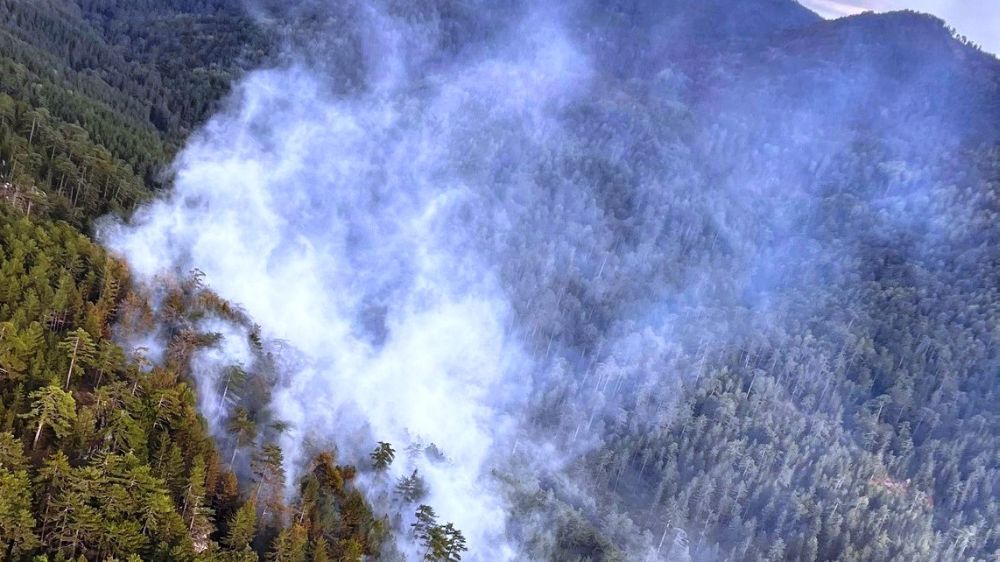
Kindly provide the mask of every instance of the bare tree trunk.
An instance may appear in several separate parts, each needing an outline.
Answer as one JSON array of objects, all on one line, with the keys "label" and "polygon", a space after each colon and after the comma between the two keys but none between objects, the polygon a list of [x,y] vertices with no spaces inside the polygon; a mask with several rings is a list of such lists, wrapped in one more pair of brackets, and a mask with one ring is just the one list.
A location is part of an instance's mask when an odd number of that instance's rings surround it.
[{"label": "bare tree trunk", "polygon": [[48,521],[50,508],[51,494],[47,494],[45,502],[45,509],[43,514],[41,531],[39,537],[44,541],[46,534],[46,529]]},{"label": "bare tree trunk", "polygon": [[71,377],[74,367],[80,340],[79,336],[78,336],[74,345],[73,353],[71,359],[71,363],[67,375],[66,384],[66,388],[68,391],[70,385]]},{"label": "bare tree trunk", "polygon": [[230,374],[227,378],[225,388],[224,386],[224,391],[220,400],[220,408],[224,406],[225,400],[227,396],[232,376]]},{"label": "bare tree trunk", "polygon": [[759,373],[755,372],[750,382],[745,399],[749,400],[751,395],[752,389],[758,374]]},{"label": "bare tree trunk", "polygon": [[39,440],[44,424],[45,420],[43,416],[39,421],[38,426],[35,435],[32,448],[33,450],[37,448],[37,444]]}]

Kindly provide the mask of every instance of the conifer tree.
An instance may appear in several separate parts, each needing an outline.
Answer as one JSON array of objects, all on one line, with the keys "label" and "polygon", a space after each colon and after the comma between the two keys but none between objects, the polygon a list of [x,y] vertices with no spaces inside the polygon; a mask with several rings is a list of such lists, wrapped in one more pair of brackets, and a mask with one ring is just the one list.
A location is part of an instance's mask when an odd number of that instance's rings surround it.
[{"label": "conifer tree", "polygon": [[236,455],[239,449],[253,443],[257,435],[257,429],[256,424],[250,416],[249,412],[244,408],[238,408],[233,412],[228,425],[228,430],[233,436],[235,443],[233,449],[232,456],[229,463],[231,468],[235,461]]},{"label": "conifer tree", "polygon": [[76,375],[79,376],[85,372],[85,368],[91,366],[97,352],[97,348],[88,332],[81,328],[77,328],[66,338],[58,345],[59,349],[66,353],[69,358],[69,365],[66,376],[65,389],[69,389],[72,376]]},{"label": "conifer tree", "polygon": [[285,479],[283,463],[283,453],[278,445],[270,443],[263,446],[254,456],[251,462],[251,469],[255,482],[254,501],[259,503],[263,507],[262,517],[268,514],[277,519],[283,515],[285,508],[283,499]]},{"label": "conifer tree", "polygon": [[236,550],[240,550],[249,546],[256,532],[257,515],[256,504],[252,501],[247,501],[238,509],[230,521],[228,526],[229,530],[224,542],[231,549]]},{"label": "conifer tree", "polygon": [[199,455],[193,461],[187,486],[184,491],[182,514],[188,526],[188,532],[195,544],[195,550],[199,552],[207,548],[208,538],[213,530],[211,519],[211,510],[205,504],[206,491],[205,486],[205,462],[203,457]]},{"label": "conifer tree", "polygon": [[269,562],[306,562],[307,549],[308,545],[308,536],[306,528],[302,524],[294,523],[291,526],[280,531],[276,539],[271,553],[268,557]]},{"label": "conifer tree", "polygon": [[28,413],[22,415],[22,417],[32,421],[37,425],[33,441],[33,448],[37,448],[42,431],[46,426],[51,428],[58,438],[62,438],[69,434],[76,419],[75,401],[71,395],[54,385],[49,385],[31,393],[32,407]]},{"label": "conifer tree", "polygon": [[312,555],[309,562],[332,562],[329,552],[329,546],[327,541],[322,536],[313,542]]},{"label": "conifer tree", "polygon": [[419,501],[427,496],[427,489],[426,484],[415,468],[410,476],[401,478],[397,483],[395,490],[397,495],[399,495],[404,501],[409,503]]},{"label": "conifer tree", "polygon": [[26,356],[26,350],[23,344],[18,337],[15,325],[11,322],[5,322],[0,325],[0,379],[15,380],[21,377],[27,367]]},{"label": "conifer tree", "polygon": [[0,552],[6,552],[5,560],[10,560],[29,552],[40,544],[34,530],[36,523],[32,510],[32,492],[28,474],[28,464],[21,450],[21,444],[8,433],[0,433]]},{"label": "conifer tree", "polygon": [[378,447],[372,452],[370,456],[372,460],[374,469],[377,471],[385,471],[391,464],[395,457],[395,451],[389,442],[379,442]]}]

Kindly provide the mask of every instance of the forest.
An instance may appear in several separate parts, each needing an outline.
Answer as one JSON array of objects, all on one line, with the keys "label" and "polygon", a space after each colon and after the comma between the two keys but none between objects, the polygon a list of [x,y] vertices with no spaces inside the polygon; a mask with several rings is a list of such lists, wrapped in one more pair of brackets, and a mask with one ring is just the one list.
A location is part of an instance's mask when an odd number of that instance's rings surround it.
[{"label": "forest", "polygon": [[[174,2],[44,2],[3,0],[0,17],[0,294],[0,560],[191,560],[218,561],[283,560],[357,560],[378,550],[383,526],[353,484],[357,469],[337,463],[336,451],[317,451],[310,473],[287,483],[280,449],[269,443],[246,453],[250,474],[241,482],[232,469],[236,455],[216,446],[197,410],[189,359],[197,348],[212,345],[212,335],[192,331],[192,317],[231,312],[231,306],[198,287],[193,278],[161,287],[176,305],[168,360],[154,364],[141,349],[128,352],[119,345],[129,322],[149,322],[148,294],[130,280],[126,264],[89,239],[95,219],[109,213],[126,214],[161,190],[167,164],[180,143],[221,98],[240,71],[271,49],[234,3]],[[232,430],[251,442],[259,431],[247,416]],[[285,501],[285,490],[290,484],[302,490],[294,501]],[[440,535],[437,522],[430,516],[423,532]],[[184,37],[174,33],[178,25],[190,30]]]},{"label": "forest", "polygon": [[234,2],[39,2],[4,0],[0,7],[0,179],[16,192],[4,195],[25,205],[32,200],[33,210],[88,230],[93,219],[108,213],[127,213],[161,187],[169,172],[167,165],[181,142],[205,118],[242,70],[264,59],[274,48]]},{"label": "forest", "polygon": [[[15,211],[2,211],[3,287],[0,351],[3,397],[0,403],[0,476],[3,480],[0,531],[6,560],[257,560],[256,548],[273,560],[300,560],[308,547],[312,560],[357,560],[377,547],[381,525],[352,484],[356,468],[337,464],[335,451],[318,452],[309,474],[300,478],[301,498],[289,504],[284,501],[285,478],[280,449],[269,443],[251,453],[252,482],[241,485],[232,469],[235,456],[223,458],[197,413],[188,363],[197,346],[210,345],[211,335],[195,333],[185,327],[191,317],[210,313],[231,314],[226,304],[189,281],[171,286],[166,297],[176,304],[174,334],[168,360],[155,366],[140,351],[127,355],[114,339],[113,320],[150,321],[143,294],[133,292],[125,266],[67,224],[29,218]],[[248,418],[232,430],[247,439],[257,431]]]},{"label": "forest", "polygon": [[618,561],[991,561],[1000,556],[1000,287],[1000,61],[931,16],[905,11],[824,21],[791,0],[586,0],[555,11],[528,0],[302,1],[182,0],[0,0],[0,559],[20,562],[489,560]]}]

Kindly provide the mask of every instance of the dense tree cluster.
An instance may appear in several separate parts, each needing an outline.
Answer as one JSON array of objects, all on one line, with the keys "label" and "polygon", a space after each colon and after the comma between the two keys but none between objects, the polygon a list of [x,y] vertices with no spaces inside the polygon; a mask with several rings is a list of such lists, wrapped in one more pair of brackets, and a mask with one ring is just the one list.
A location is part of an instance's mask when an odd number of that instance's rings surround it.
[{"label": "dense tree cluster", "polygon": [[[356,469],[335,463],[335,453],[319,451],[290,496],[283,452],[275,443],[284,427],[267,409],[276,368],[258,332],[243,313],[202,288],[198,273],[183,279],[162,279],[149,295],[129,285],[125,267],[75,230],[108,213],[127,214],[157,187],[161,167],[192,126],[203,119],[242,69],[270,53],[270,42],[244,16],[239,2],[33,2],[5,0],[0,8],[0,60],[5,78],[0,84],[0,194],[4,232],[0,346],[0,408],[4,488],[0,543],[9,559],[164,560],[356,560],[376,554],[390,529],[386,521],[375,516],[354,483]],[[219,454],[198,411],[190,366],[198,351],[220,343],[221,335],[201,331],[200,319],[214,317],[244,329],[258,360],[252,366],[230,365],[218,380],[225,416],[225,455]],[[117,342],[152,332],[163,349],[128,357]],[[457,559],[463,547],[461,533],[448,524],[445,544],[436,539],[434,552]],[[391,444],[380,443],[373,470],[385,470],[395,457]]]},{"label": "dense tree cluster", "polygon": [[[538,355],[550,361],[539,380],[548,395],[536,406],[540,426],[600,443],[575,468],[591,475],[599,500],[590,506],[558,483],[528,483],[573,508],[527,498],[522,506],[563,521],[556,545],[540,544],[537,551],[563,560],[616,559],[615,545],[678,560],[988,560],[1000,553],[1000,456],[997,371],[997,196],[1000,162],[995,123],[999,115],[996,59],[954,41],[939,20],[905,12],[885,17],[869,15],[782,35],[776,47],[741,51],[730,60],[712,61],[707,71],[668,67],[655,79],[624,85],[620,99],[586,105],[570,123],[581,131],[580,147],[568,155],[576,184],[611,188],[528,207],[503,262]],[[648,178],[669,178],[660,190],[649,188]],[[612,251],[590,256],[595,239]],[[600,523],[580,525],[578,512]],[[568,360],[550,351],[569,348]],[[598,213],[602,221],[579,222]]]},{"label": "dense tree cluster", "polygon": [[91,218],[110,212],[128,212],[149,193],[141,177],[137,176],[131,165],[115,157],[104,147],[94,142],[83,128],[57,120],[44,108],[35,110],[28,104],[0,92],[0,196],[10,205],[28,215],[41,215],[65,220],[77,225],[86,225]]},{"label": "dense tree cluster", "polygon": [[[0,246],[0,320],[0,542],[4,560],[54,560],[353,561],[377,554],[391,526],[375,516],[354,483],[357,470],[337,463],[334,452],[316,451],[311,465],[290,489],[283,452],[275,443],[284,427],[267,409],[276,368],[256,329],[242,312],[202,288],[198,273],[182,279],[162,279],[149,295],[130,284],[124,265],[77,232],[105,213],[127,214],[157,187],[162,166],[194,125],[204,119],[240,72],[272,51],[269,41],[243,14],[240,1],[121,2],[117,1],[37,2],[3,0],[0,9]],[[203,332],[200,321],[209,316],[244,329],[257,358],[252,366],[232,365],[217,380],[225,414],[222,456],[197,410],[191,359],[222,340],[219,334]],[[458,560],[465,547],[462,535],[452,524],[429,524],[428,560]],[[118,344],[144,333],[154,334],[159,348],[127,356]],[[396,454],[389,443],[381,443],[372,457],[374,471],[386,470]]]},{"label": "dense tree cluster", "polygon": [[147,92],[140,89],[129,91],[126,83],[113,83],[108,74],[115,68],[118,74],[131,74],[133,69],[95,33],[82,22],[71,3],[57,2],[43,4],[20,0],[5,0],[0,7],[0,58],[4,79],[0,84],[1,91],[36,110],[46,109],[54,120],[79,126],[98,144],[133,167],[140,176],[152,178],[155,168],[163,163],[167,151],[156,130],[149,122],[143,99]]},{"label": "dense tree cluster", "polygon": [[[462,96],[433,117],[448,123],[443,161],[435,161],[455,185],[469,186],[452,235],[439,242],[452,255],[488,261],[514,311],[513,326],[535,363],[525,433],[585,451],[570,470],[549,477],[515,472],[506,476],[518,491],[511,527],[536,558],[569,561],[658,556],[673,560],[989,560],[1000,554],[1000,416],[998,410],[997,190],[1000,185],[1000,60],[960,41],[935,17],[913,13],[871,14],[830,22],[801,17],[792,2],[741,2],[753,10],[790,9],[777,28],[747,30],[736,38],[718,28],[693,47],[688,36],[672,33],[672,9],[683,13],[682,24],[736,3],[714,0],[702,2],[593,2],[573,16],[574,47],[587,53],[597,77],[549,97],[511,88],[546,110],[528,119],[485,86],[455,80]],[[491,45],[494,37],[470,25],[462,40]],[[745,26],[770,26],[766,17],[745,22]],[[590,489],[581,493],[574,478],[590,481]]]},{"label": "dense tree cluster", "polygon": [[[84,19],[96,28],[109,45],[128,62],[149,75],[140,82],[150,91],[138,99],[146,102],[148,120],[172,142],[182,142],[195,125],[204,120],[245,69],[253,68],[275,51],[274,38],[263,32],[245,11],[247,4],[241,0],[178,0],[156,1],[110,0],[75,0]],[[134,71],[124,72],[119,64],[115,68],[123,82],[137,77]]]},{"label": "dense tree cluster", "polygon": [[194,126],[202,121],[242,71],[274,50],[264,34],[253,25],[238,2],[161,2],[57,1],[41,3],[28,0],[3,0],[0,4],[0,148],[0,181],[5,199],[38,200],[33,210],[83,226],[102,214],[128,212],[161,183],[166,162]]},{"label": "dense tree cluster", "polygon": [[[218,339],[211,334],[174,333],[164,362],[156,365],[138,353],[128,358],[113,339],[115,321],[148,322],[145,298],[131,290],[125,267],[68,225],[29,219],[7,207],[0,209],[0,355],[0,543],[5,560],[73,560],[196,560],[200,561],[311,560],[358,560],[377,551],[386,530],[352,482],[357,470],[336,464],[333,453],[317,453],[312,468],[298,482],[298,493],[287,500],[282,451],[273,444],[257,443],[247,412],[238,410],[231,424],[240,435],[239,445],[249,453],[249,474],[239,479],[234,471],[234,456],[223,460],[196,409],[195,394],[188,381],[190,357],[198,346],[209,346]],[[199,294],[200,310],[175,309],[178,318],[213,310],[220,315],[232,314],[223,301]],[[167,286],[163,297],[184,307],[198,283],[191,281]]]}]

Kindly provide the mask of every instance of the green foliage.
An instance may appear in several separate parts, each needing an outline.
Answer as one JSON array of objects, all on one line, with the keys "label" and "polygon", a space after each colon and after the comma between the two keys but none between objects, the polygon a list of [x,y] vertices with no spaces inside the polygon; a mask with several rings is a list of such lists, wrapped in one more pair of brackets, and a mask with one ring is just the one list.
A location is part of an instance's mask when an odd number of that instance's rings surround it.
[{"label": "green foliage", "polygon": [[[312,554],[309,562],[331,562],[329,551],[329,546],[326,540],[322,538],[318,538],[315,542],[312,548]],[[343,558],[348,559],[354,553],[345,553]]]},{"label": "green foliage", "polygon": [[389,443],[383,442],[379,442],[378,447],[371,453],[370,457],[372,460],[373,468],[378,471],[385,471],[391,464],[395,457],[395,451]]},{"label": "green foliage", "polygon": [[[192,331],[187,321],[208,306],[235,319],[234,310],[216,298],[202,293],[195,282],[165,283],[165,299],[176,304],[170,349],[193,348],[173,355],[167,366],[153,366],[137,354],[128,359],[111,337],[111,321],[133,319],[143,325],[146,298],[132,291],[124,267],[66,224],[26,218],[0,206],[0,286],[19,290],[0,290],[0,360],[5,369],[0,387],[0,541],[19,559],[45,555],[51,560],[154,560],[251,562],[268,555],[275,560],[305,560],[315,539],[326,540],[328,558],[338,559],[359,549],[364,556],[376,553],[380,538],[372,531],[379,525],[359,492],[349,487],[355,469],[334,465],[332,454],[319,455],[308,479],[314,483],[312,500],[296,500],[297,522],[288,527],[283,452],[273,443],[256,449],[258,417],[267,415],[247,400],[259,395],[241,391],[230,424],[238,448],[249,448],[254,481],[242,491],[234,474],[225,470],[196,410],[195,396],[185,377],[194,349],[215,344],[215,338]],[[232,370],[231,388],[242,387],[249,374]],[[32,452],[31,460],[24,457],[25,443]]]},{"label": "green foliage", "polygon": [[65,388],[69,388],[73,375],[82,376],[87,367],[92,367],[97,352],[97,348],[89,334],[83,328],[77,328],[58,344],[57,348],[66,354],[69,364],[66,377]]},{"label": "green foliage", "polygon": [[10,434],[0,432],[0,544],[16,557],[32,552],[40,543],[34,529],[36,522],[31,508],[32,492],[25,459],[18,444]]},{"label": "green foliage", "polygon": [[[193,351],[216,340],[192,329],[188,320],[208,308],[223,318],[237,318],[238,310],[190,282],[164,288],[175,325],[164,368],[156,368],[138,352],[129,358],[111,338],[113,321],[138,334],[154,323],[145,297],[129,290],[126,268],[76,231],[106,213],[126,214],[157,187],[160,170],[195,124],[203,120],[245,66],[267,56],[272,47],[234,0],[175,0],[141,3],[112,0],[0,1],[0,169],[0,431],[0,458],[0,548],[19,559],[37,554],[37,560],[200,560],[255,561],[265,552],[281,553],[280,560],[304,557],[309,531],[301,526],[282,530],[284,476],[280,449],[271,445],[251,454],[258,482],[242,492],[234,473],[224,470],[195,408],[195,394],[185,381]],[[266,389],[245,389],[247,373],[235,365],[224,383],[223,403],[236,411],[229,424],[234,434],[232,465],[240,448],[253,448],[258,435],[259,415]],[[31,463],[23,457],[24,442],[33,449]],[[270,522],[258,530],[259,514]]]},{"label": "green foliage", "polygon": [[[44,107],[32,106],[22,98],[16,100],[0,90],[0,187],[0,198],[13,207],[28,215],[49,215],[83,226],[91,219],[108,212],[126,212],[147,195],[149,187],[133,170],[133,166],[94,142],[83,128],[60,121]],[[146,157],[165,158],[162,148],[135,149],[148,151]],[[154,164],[150,162],[145,164],[152,171]],[[146,143],[157,143],[155,136]]]},{"label": "green foliage", "polygon": [[401,478],[397,483],[395,490],[396,493],[404,502],[411,503],[419,501],[426,497],[428,492],[426,483],[415,468],[410,476]]},{"label": "green foliage", "polygon": [[272,551],[268,558],[269,562],[306,562],[306,558],[308,542],[307,531],[305,527],[296,523],[280,532],[276,540]]},{"label": "green foliage", "polygon": [[228,429],[235,439],[235,444],[230,462],[231,466],[235,461],[236,455],[240,448],[251,444],[255,439],[257,435],[257,429],[255,421],[251,418],[250,414],[246,408],[237,407],[232,415],[228,425]]},{"label": "green foliage", "polygon": [[249,501],[242,505],[229,523],[229,532],[224,542],[230,548],[234,550],[241,550],[249,547],[255,535],[256,531],[257,514],[256,503]]},{"label": "green foliage", "polygon": [[253,457],[251,461],[251,471],[254,477],[255,489],[253,498],[255,503],[259,503],[263,508],[263,515],[269,514],[276,519],[280,519],[285,510],[284,497],[285,474],[283,464],[283,453],[279,446],[269,443],[260,448]]},{"label": "green foliage", "polygon": [[48,426],[55,434],[60,439],[68,435],[71,430],[76,419],[76,405],[72,395],[52,384],[32,392],[29,397],[31,401],[31,410],[20,416],[37,425],[33,441],[33,447],[37,447],[38,442],[43,430]]},{"label": "green foliage", "polygon": [[194,125],[202,121],[246,66],[260,60],[273,50],[268,40],[243,12],[241,4],[234,1],[211,2],[185,1],[142,3],[104,0],[52,1],[1,0],[0,7],[0,117],[0,198],[27,214],[46,214],[83,227],[107,212],[126,213],[158,186],[157,175]]},{"label": "green foliage", "polygon": [[461,560],[461,553],[467,550],[466,541],[462,533],[450,523],[444,524],[438,524],[436,515],[431,507],[426,505],[420,505],[417,510],[415,516],[416,521],[411,525],[414,535],[425,549],[424,559],[433,562],[456,562]]}]

